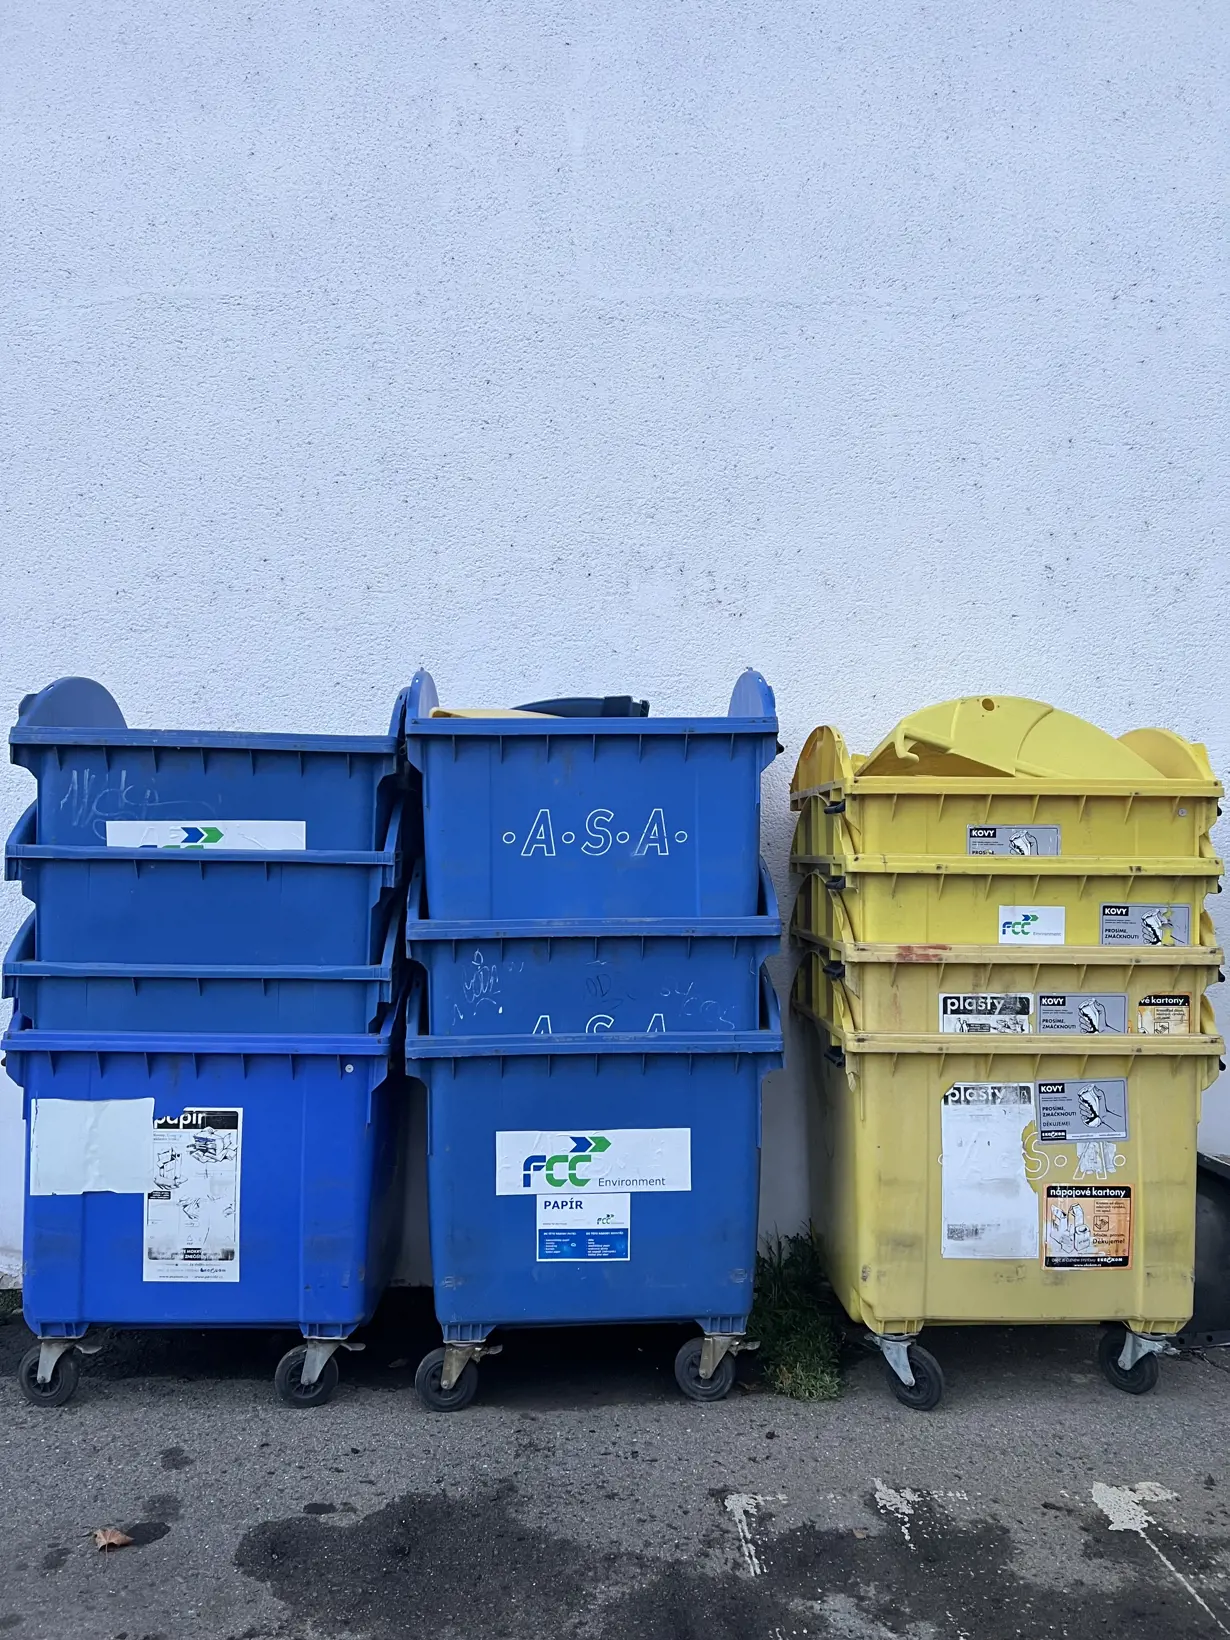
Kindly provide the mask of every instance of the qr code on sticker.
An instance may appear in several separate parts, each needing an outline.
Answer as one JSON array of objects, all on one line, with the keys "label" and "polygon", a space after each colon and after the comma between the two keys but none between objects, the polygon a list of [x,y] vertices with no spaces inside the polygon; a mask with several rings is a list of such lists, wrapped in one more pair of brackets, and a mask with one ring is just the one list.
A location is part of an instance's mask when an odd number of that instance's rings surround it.
[{"label": "qr code on sticker", "polygon": [[977,1224],[949,1224],[946,1229],[947,1239],[951,1241],[971,1241],[981,1238],[985,1231],[985,1226]]}]

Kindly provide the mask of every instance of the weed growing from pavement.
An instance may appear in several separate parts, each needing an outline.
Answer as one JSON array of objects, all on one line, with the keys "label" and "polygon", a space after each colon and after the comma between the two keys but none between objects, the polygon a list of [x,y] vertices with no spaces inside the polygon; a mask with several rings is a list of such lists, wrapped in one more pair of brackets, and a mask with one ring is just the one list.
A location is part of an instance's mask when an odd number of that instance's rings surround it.
[{"label": "weed growing from pavement", "polygon": [[840,1338],[833,1317],[833,1297],[821,1266],[818,1246],[812,1234],[802,1233],[774,1239],[757,1257],[756,1294],[749,1326],[749,1336],[760,1340],[761,1349],[755,1358],[770,1388],[798,1400],[832,1400],[841,1393]]},{"label": "weed growing from pavement", "polygon": [[4,1320],[10,1315],[20,1312],[22,1305],[22,1293],[20,1288],[0,1288],[0,1320]]}]

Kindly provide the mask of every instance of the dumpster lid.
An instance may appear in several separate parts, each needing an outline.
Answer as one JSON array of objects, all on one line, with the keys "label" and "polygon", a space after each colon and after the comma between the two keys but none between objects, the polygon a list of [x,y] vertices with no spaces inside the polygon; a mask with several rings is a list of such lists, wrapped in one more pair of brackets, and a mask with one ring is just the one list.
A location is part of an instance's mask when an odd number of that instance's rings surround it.
[{"label": "dumpster lid", "polygon": [[967,697],[927,707],[901,720],[867,757],[851,756],[838,730],[826,726],[815,731],[802,751],[792,788],[796,793],[821,786],[879,777],[923,789],[914,782],[983,780],[1061,783],[1074,790],[1093,792],[1111,787],[1176,786],[1188,794],[1222,795],[1204,746],[1159,727],[1134,730],[1117,739],[1085,720],[1041,702],[1017,697],[984,695]]}]

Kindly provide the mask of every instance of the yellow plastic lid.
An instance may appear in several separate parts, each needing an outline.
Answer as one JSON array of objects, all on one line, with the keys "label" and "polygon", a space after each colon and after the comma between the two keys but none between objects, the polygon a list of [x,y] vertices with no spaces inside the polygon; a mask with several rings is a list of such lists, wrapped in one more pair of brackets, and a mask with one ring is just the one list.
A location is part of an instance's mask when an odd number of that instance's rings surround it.
[{"label": "yellow plastic lid", "polygon": [[1086,721],[1043,702],[1016,697],[984,695],[940,703],[907,716],[865,759],[850,755],[839,732],[828,726],[814,731],[801,754],[793,785],[795,792],[872,777],[928,777],[943,780],[983,779],[1062,782],[1078,789],[1180,782],[1184,793],[1221,795],[1205,748],[1165,729],[1147,728],[1132,731],[1117,739]]}]

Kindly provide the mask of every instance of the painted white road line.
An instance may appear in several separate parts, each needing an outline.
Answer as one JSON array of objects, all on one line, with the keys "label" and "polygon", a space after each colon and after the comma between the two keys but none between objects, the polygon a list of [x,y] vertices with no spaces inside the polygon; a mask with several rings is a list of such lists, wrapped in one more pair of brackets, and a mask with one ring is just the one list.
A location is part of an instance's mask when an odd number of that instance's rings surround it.
[{"label": "painted white road line", "polygon": [[757,1553],[750,1529],[762,1504],[773,1502],[785,1502],[784,1495],[762,1495],[731,1493],[724,1500],[725,1508],[735,1521],[746,1570],[749,1576],[763,1575],[764,1567]]},{"label": "painted white road line", "polygon": [[1155,1482],[1143,1481],[1131,1487],[1119,1487],[1100,1482],[1094,1483],[1091,1489],[1093,1499],[1106,1517],[1110,1531],[1134,1531],[1147,1544],[1170,1573],[1222,1633],[1230,1634],[1229,1630],[1190,1581],[1169,1559],[1149,1534],[1149,1528],[1157,1524],[1143,1506],[1144,1502],[1176,1501],[1177,1494]]}]

